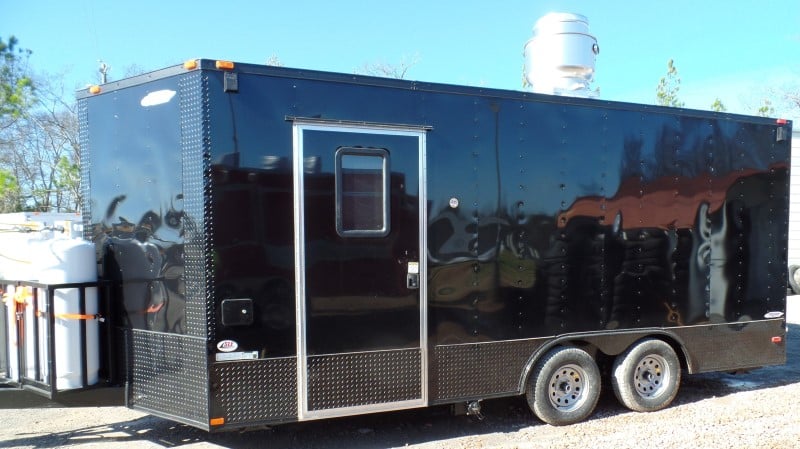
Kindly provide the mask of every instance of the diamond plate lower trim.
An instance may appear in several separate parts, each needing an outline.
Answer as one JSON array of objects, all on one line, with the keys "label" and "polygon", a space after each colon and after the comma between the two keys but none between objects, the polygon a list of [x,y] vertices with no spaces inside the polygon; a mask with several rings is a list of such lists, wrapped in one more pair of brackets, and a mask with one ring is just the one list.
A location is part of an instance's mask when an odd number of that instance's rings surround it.
[{"label": "diamond plate lower trim", "polygon": [[132,334],[133,343],[131,350],[132,361],[131,406],[172,416],[208,426],[208,370],[206,360],[206,347],[204,339],[175,334],[158,333],[133,329]]},{"label": "diamond plate lower trim", "polygon": [[518,393],[521,376],[530,357],[546,340],[530,339],[498,342],[440,346],[434,347],[432,363],[431,401],[437,401],[486,397]]},{"label": "diamond plate lower trim", "polygon": [[690,360],[691,373],[697,373],[717,371],[728,371],[786,363],[786,347],[782,344],[772,343],[771,338],[775,336],[783,336],[785,332],[785,322],[782,318],[769,320],[722,324],[678,327],[670,330],[679,337],[684,344]]},{"label": "diamond plate lower trim", "polygon": [[309,357],[307,362],[308,378],[308,411],[314,411],[414,400],[422,398],[421,383],[421,350],[415,349],[340,354]]},{"label": "diamond plate lower trim", "polygon": [[216,402],[214,416],[224,416],[226,424],[235,424],[297,420],[297,359],[293,357],[220,363],[212,365],[212,374],[213,396]]}]

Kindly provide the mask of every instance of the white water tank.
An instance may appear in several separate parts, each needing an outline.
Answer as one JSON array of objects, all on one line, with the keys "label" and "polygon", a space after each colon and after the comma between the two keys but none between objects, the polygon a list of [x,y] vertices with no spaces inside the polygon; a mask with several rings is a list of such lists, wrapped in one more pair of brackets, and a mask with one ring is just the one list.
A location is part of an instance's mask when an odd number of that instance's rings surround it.
[{"label": "white water tank", "polygon": [[538,19],[533,28],[533,35],[524,45],[524,77],[533,92],[582,97],[593,97],[597,94],[590,87],[595,71],[596,56],[600,53],[596,38],[589,33],[588,19],[584,15],[569,13],[550,13]]},{"label": "white water tank", "polygon": [[[96,287],[85,288],[85,310],[81,314],[78,288],[60,289],[55,291],[54,296],[56,377],[58,390],[78,388],[82,386],[83,367],[81,363],[81,350],[86,352],[87,385],[98,383],[99,367],[99,326],[96,318],[89,318],[98,314],[98,293]],[[94,244],[82,240],[57,238],[42,241],[35,245],[33,255],[34,268],[38,273],[38,282],[48,284],[58,284],[92,282],[96,281],[96,256]],[[81,329],[79,324],[85,320],[85,345],[82,349],[79,345]],[[42,351],[42,361],[47,361],[47,351]],[[44,363],[44,378],[47,379],[47,363]],[[46,293],[40,290],[39,297],[44,298]],[[40,308],[44,308],[44,304],[40,304]]]},{"label": "white water tank", "polygon": [[21,212],[15,213],[0,214],[0,279],[9,280],[33,280],[36,276],[32,264],[31,242],[40,241],[47,238],[60,237],[68,237],[81,234],[82,230],[81,218],[79,214],[69,213],[50,213]]}]

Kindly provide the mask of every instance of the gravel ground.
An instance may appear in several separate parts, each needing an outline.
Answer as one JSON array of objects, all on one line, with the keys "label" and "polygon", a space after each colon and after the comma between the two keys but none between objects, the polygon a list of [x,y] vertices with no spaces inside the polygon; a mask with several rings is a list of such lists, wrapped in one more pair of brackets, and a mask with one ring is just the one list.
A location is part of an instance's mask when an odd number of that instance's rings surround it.
[{"label": "gravel ground", "polygon": [[202,431],[120,407],[0,409],[0,447],[23,448],[85,447],[186,448],[361,448],[408,447],[422,449],[461,448],[529,449],[540,448],[625,448],[656,447],[660,449],[683,448],[800,448],[800,322],[800,295],[789,299],[788,363],[783,366],[763,368],[746,374],[732,375],[721,373],[685,376],[679,394],[672,406],[662,411],[644,414],[631,412],[619,405],[608,388],[603,394],[594,415],[587,421],[567,427],[553,427],[541,423],[533,417],[522,398],[510,398],[483,402],[484,421],[465,416],[452,416],[447,407],[441,407],[321,421],[290,424],[242,433],[208,434]]}]

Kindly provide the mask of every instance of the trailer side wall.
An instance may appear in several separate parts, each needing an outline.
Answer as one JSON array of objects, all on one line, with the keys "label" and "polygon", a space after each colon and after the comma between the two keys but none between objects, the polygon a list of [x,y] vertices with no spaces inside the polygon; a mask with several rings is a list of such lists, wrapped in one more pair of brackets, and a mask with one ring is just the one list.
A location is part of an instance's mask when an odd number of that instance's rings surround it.
[{"label": "trailer side wall", "polygon": [[[209,429],[209,419],[231,428],[366,412],[383,403],[411,406],[520,394],[534,358],[554,344],[582,344],[613,357],[642,336],[659,335],[680,347],[690,372],[747,368],[784,362],[786,348],[770,340],[784,333],[789,196],[790,125],[763,118],[248,65],[222,72],[203,60],[199,70],[174,69],[110,86],[108,92],[80,99],[85,229],[97,246],[102,279],[113,281],[120,311],[118,325],[126,343],[130,406]],[[341,215],[341,152],[387,155],[385,231],[354,235],[341,231]],[[357,184],[375,185],[373,169],[355,166]],[[414,284],[412,267],[416,260],[423,283]]]}]

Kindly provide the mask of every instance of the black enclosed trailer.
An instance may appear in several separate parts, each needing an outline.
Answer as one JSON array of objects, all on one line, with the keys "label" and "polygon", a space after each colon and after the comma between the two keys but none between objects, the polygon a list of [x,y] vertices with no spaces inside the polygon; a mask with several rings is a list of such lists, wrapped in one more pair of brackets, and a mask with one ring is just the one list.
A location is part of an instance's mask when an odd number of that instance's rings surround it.
[{"label": "black enclosed trailer", "polygon": [[525,394],[534,412],[547,423],[566,424],[585,418],[594,409],[603,376],[608,375],[619,399],[634,411],[666,407],[676,393],[682,373],[737,370],[784,363],[788,182],[791,122],[738,115],[272,67],[199,60],[79,93],[85,233],[97,245],[100,280],[109,283],[120,350],[116,361],[125,381],[128,406],[212,431],[449,403],[477,405],[481,399]]}]

